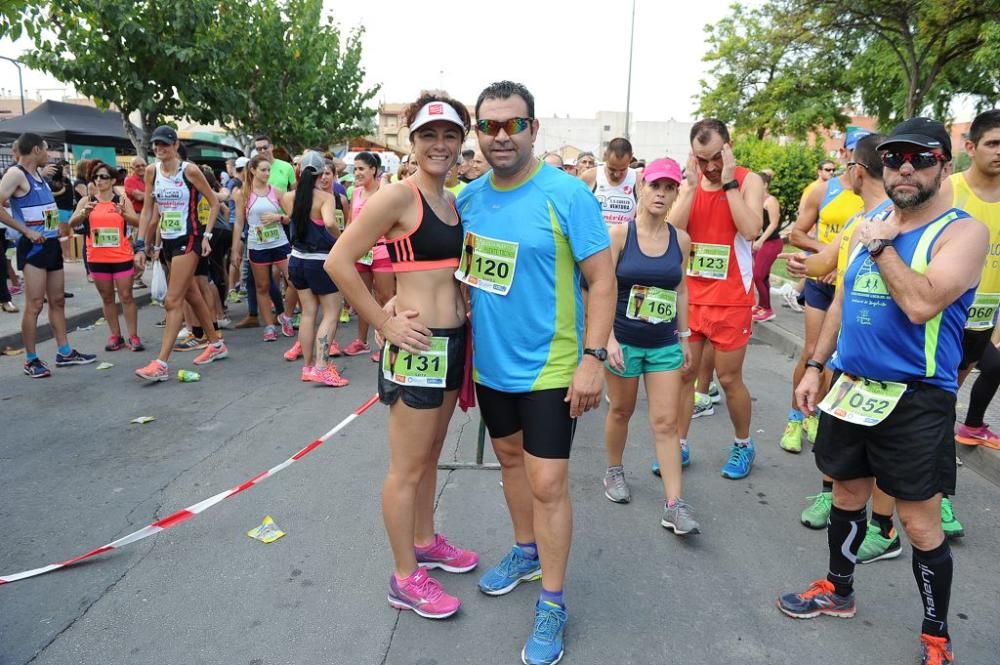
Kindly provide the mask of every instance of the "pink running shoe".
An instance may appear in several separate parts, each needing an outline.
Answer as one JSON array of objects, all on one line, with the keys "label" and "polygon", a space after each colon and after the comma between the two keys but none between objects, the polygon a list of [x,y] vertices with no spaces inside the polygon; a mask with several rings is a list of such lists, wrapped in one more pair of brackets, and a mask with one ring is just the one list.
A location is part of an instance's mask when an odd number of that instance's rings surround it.
[{"label": "pink running shoe", "polygon": [[381,350],[378,350],[373,353],[372,353],[370,357],[373,363],[380,363],[381,361]]},{"label": "pink running shoe", "polygon": [[759,309],[753,314],[752,318],[754,322],[760,323],[770,321],[777,318],[772,309]]},{"label": "pink running shoe", "polygon": [[343,387],[349,385],[349,380],[341,376],[334,365],[328,365],[323,368],[314,368],[311,377],[312,381],[332,387]]},{"label": "pink running shoe", "polygon": [[135,370],[135,374],[140,378],[153,382],[167,381],[169,378],[169,371],[167,366],[155,358],[145,367]]},{"label": "pink running shoe", "polygon": [[439,534],[435,534],[433,544],[426,547],[415,547],[416,558],[420,567],[427,569],[439,568],[449,573],[464,573],[475,569],[480,561],[477,554],[470,550],[462,550],[450,544],[445,537]]},{"label": "pink running shoe", "polygon": [[329,351],[329,355],[332,357],[339,357],[343,355],[343,351],[340,348],[335,340],[330,344]]},{"label": "pink running shoe", "polygon": [[277,341],[277,333],[273,326],[267,326],[262,336],[262,340],[265,342],[273,342]]},{"label": "pink running shoe", "polygon": [[354,339],[343,351],[344,355],[353,356],[361,355],[371,353],[371,349],[368,344],[364,343],[359,339]]},{"label": "pink running shoe", "polygon": [[985,424],[979,427],[969,427],[963,424],[959,428],[955,436],[955,440],[963,445],[972,446],[980,445],[995,450],[1000,450],[1000,436],[990,430],[989,425]]},{"label": "pink running shoe", "polygon": [[228,357],[228,349],[221,341],[215,344],[211,343],[206,346],[203,352],[193,361],[195,365],[204,365]]},{"label": "pink running shoe", "polygon": [[455,614],[461,606],[459,599],[446,593],[437,580],[429,576],[423,568],[418,567],[416,571],[408,577],[398,581],[395,575],[391,575],[389,593],[387,598],[390,606],[402,610],[411,610],[423,618],[441,619],[449,617]]},{"label": "pink running shoe", "polygon": [[311,366],[303,366],[301,373],[301,382],[309,382],[313,381],[313,376],[315,368]]},{"label": "pink running shoe", "polygon": [[302,348],[300,342],[296,341],[290,349],[283,354],[285,360],[290,361],[294,361],[302,356]]},{"label": "pink running shoe", "polygon": [[282,314],[277,317],[281,327],[282,335],[290,338],[295,336],[296,332],[293,326],[291,317],[285,314]]}]

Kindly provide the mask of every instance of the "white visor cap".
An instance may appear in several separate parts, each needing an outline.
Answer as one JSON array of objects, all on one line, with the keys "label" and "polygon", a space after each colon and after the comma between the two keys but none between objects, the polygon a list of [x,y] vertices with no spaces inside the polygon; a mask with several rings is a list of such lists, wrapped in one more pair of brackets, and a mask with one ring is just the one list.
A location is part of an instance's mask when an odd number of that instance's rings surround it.
[{"label": "white visor cap", "polygon": [[458,127],[464,133],[466,131],[465,126],[456,110],[449,104],[439,101],[433,101],[424,105],[417,114],[410,128],[411,135],[421,127],[431,122],[440,121],[444,121],[452,123]]}]

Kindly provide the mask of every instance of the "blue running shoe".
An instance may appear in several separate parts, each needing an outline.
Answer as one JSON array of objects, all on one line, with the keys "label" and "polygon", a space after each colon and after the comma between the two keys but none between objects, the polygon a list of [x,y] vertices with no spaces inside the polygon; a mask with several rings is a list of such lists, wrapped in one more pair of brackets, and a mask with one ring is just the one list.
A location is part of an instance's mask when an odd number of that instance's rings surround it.
[{"label": "blue running shoe", "polygon": [[816,617],[822,614],[842,618],[851,618],[856,614],[855,595],[852,591],[848,596],[840,596],[835,591],[834,585],[824,578],[813,582],[805,592],[785,594],[778,599],[778,608],[785,614],[796,619],[808,619]]},{"label": "blue running shoe", "polygon": [[741,479],[749,475],[755,458],[755,448],[752,440],[748,446],[740,446],[734,443],[732,447],[729,459],[721,471],[722,476],[731,479]]},{"label": "blue running shoe", "polygon": [[493,568],[484,573],[479,582],[479,590],[488,595],[495,596],[507,594],[522,582],[538,580],[542,577],[540,560],[527,558],[519,547],[514,546],[508,554]]},{"label": "blue running shoe", "polygon": [[23,373],[31,378],[45,378],[51,376],[51,372],[46,364],[40,359],[36,358],[36,359],[24,363]]},{"label": "blue running shoe", "polygon": [[567,613],[565,609],[553,603],[539,600],[536,606],[535,622],[533,632],[522,649],[521,658],[523,665],[553,665],[559,662],[564,654],[563,639],[564,630],[567,619]]},{"label": "blue running shoe", "polygon": [[[690,465],[690,453],[689,444],[685,441],[681,441],[681,465],[683,469]],[[661,475],[660,466],[658,462],[654,462],[651,466],[651,473],[659,478]]]},{"label": "blue running shoe", "polygon": [[57,353],[55,363],[57,367],[62,367],[74,365],[82,365],[92,363],[96,361],[96,355],[92,354],[83,354],[74,349],[69,354],[65,355]]}]

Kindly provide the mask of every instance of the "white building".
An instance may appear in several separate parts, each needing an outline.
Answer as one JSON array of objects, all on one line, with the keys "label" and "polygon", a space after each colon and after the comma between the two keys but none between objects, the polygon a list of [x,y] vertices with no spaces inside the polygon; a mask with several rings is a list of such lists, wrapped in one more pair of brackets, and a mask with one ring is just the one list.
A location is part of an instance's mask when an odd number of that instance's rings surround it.
[{"label": "white building", "polygon": [[[574,157],[580,151],[592,151],[600,158],[611,139],[624,136],[625,112],[601,111],[592,119],[561,117],[539,117],[540,129],[535,145],[536,154],[551,151],[563,153],[567,157]],[[636,157],[647,160],[668,156],[673,158],[683,165],[686,161],[689,151],[689,133],[693,122],[683,122],[672,119],[664,121],[643,121],[631,116],[629,135]]]}]

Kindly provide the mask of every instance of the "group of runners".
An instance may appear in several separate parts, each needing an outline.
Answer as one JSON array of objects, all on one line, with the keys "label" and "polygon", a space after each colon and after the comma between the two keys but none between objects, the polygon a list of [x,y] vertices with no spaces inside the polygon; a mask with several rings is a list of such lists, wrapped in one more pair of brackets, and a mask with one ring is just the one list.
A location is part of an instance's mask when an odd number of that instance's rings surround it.
[{"label": "group of runners", "polygon": [[[702,529],[683,495],[682,469],[691,462],[691,420],[711,408],[714,370],[735,431],[720,475],[737,480],[750,474],[758,451],[750,436],[751,401],[742,370],[753,323],[770,304],[755,304],[755,253],[772,262],[780,212],[767,191],[771,176],[738,166],[726,124],[711,118],[694,123],[686,165],[664,157],[633,169],[632,145],[623,137],[608,144],[603,163],[573,170],[534,156],[535,99],[523,85],[502,80],[481,91],[472,121],[464,105],[441,94],[424,94],[406,110],[412,153],[399,178],[380,178],[378,156],[363,152],[355,162],[352,198],[337,190],[335,165],[313,150],[300,156],[295,167],[273,157],[268,137],[256,137],[257,155],[239,164],[241,179],[225,192],[235,220],[230,256],[240,258],[242,229],[266,342],[291,334],[291,312],[300,307],[299,338],[285,358],[303,357],[302,380],[344,386],[331,356],[372,354],[381,402],[389,406],[389,462],[383,488],[383,516],[395,566],[386,591],[389,604],[431,618],[451,617],[462,605],[426,569],[463,573],[479,567],[478,554],[453,544],[435,527],[436,467],[454,408],[478,405],[499,461],[513,538],[509,552],[479,578],[485,595],[503,596],[523,582],[542,580],[534,620],[520,657],[525,664],[558,662],[564,654],[565,580],[573,528],[567,473],[577,419],[607,399],[605,497],[619,504],[632,500],[622,460],[641,379],[645,383],[657,474],[663,482],[662,526],[683,537]],[[926,118],[909,119],[885,135],[853,136],[844,149],[845,170],[805,192],[790,240],[811,254],[784,254],[791,273],[814,278],[806,284],[806,347],[793,379],[793,408],[779,447],[799,453],[803,438],[813,441],[823,489],[801,518],[808,527],[827,528],[830,556],[828,576],[778,599],[779,610],[793,617],[854,616],[854,564],[898,556],[901,548],[891,517],[896,510],[913,546],[913,571],[923,604],[922,662],[931,665],[954,660],[946,621],[953,568],[947,535],[957,535],[949,497],[955,493],[955,393],[971,367],[983,359],[968,419],[958,432],[962,443],[996,444],[981,417],[999,382],[997,349],[991,342],[1000,291],[1000,138],[1000,111],[977,116],[966,143],[972,168],[952,175],[952,142],[942,123]],[[196,365],[227,357],[209,292],[200,286],[217,221],[229,213],[203,170],[182,158],[175,130],[160,126],[151,137],[157,161],[145,168],[142,213],[111,190],[111,166],[96,164],[89,173],[95,192],[73,214],[89,221],[88,250],[116,345],[141,350],[130,287],[131,267],[160,259],[168,265],[165,328],[158,357],[135,373],[145,380],[162,381],[185,319],[201,349]],[[45,141],[27,134],[15,145],[20,161],[0,180],[0,202],[12,208],[0,221],[24,234],[17,252],[34,318],[47,297],[58,346],[57,366],[94,361],[70,347],[58,309],[63,291],[58,216],[39,171],[48,161]],[[345,297],[359,316],[359,336],[341,352],[333,338]],[[26,311],[24,336],[29,377],[49,371],[36,354],[32,317]],[[125,308],[127,338],[118,326],[114,289]],[[283,297],[271,289],[275,276],[291,284]],[[473,127],[478,150],[462,153]],[[138,227],[138,239],[127,245],[127,226]],[[375,328],[376,351],[366,337]],[[875,495],[870,523],[866,504]]]}]

